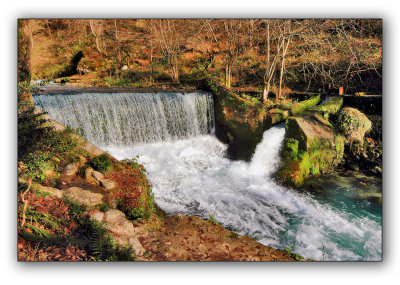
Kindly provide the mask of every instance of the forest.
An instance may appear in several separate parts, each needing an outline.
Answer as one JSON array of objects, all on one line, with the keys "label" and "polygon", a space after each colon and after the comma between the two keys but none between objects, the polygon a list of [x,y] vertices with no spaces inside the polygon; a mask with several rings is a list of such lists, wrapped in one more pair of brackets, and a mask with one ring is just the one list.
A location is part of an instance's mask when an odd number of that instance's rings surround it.
[{"label": "forest", "polygon": [[18,41],[18,126],[18,261],[382,261],[382,213],[383,131],[382,108],[382,19],[63,19],[18,19],[17,37]]},{"label": "forest", "polygon": [[20,45],[19,62],[29,62],[26,66],[33,79],[50,79],[63,78],[68,81],[90,86],[157,86],[165,84],[194,84],[206,74],[213,77],[221,84],[246,96],[250,95],[261,101],[267,100],[268,96],[283,98],[292,92],[317,92],[338,93],[339,88],[343,86],[343,93],[348,94],[360,93],[382,94],[382,23],[380,19],[202,19],[29,19],[20,19],[19,36]]}]

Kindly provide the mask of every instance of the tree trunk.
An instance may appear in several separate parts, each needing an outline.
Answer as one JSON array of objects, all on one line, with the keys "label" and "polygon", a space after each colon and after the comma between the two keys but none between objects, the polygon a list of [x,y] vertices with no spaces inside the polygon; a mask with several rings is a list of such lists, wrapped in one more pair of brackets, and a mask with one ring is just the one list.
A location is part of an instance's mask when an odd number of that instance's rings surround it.
[{"label": "tree trunk", "polygon": [[263,102],[264,104],[268,101],[268,97],[270,86],[270,81],[268,81],[265,85],[264,83],[263,98]]},{"label": "tree trunk", "polygon": [[29,83],[31,78],[31,55],[32,43],[31,39],[32,35],[29,31],[28,25],[30,20],[19,19],[18,22],[18,82],[24,82],[24,81]]},{"label": "tree trunk", "polygon": [[225,71],[226,75],[225,73],[225,87],[230,89],[231,87],[232,68],[231,64],[226,64]]},{"label": "tree trunk", "polygon": [[284,66],[284,59],[285,59],[283,56],[281,63],[280,76],[279,85],[278,94],[278,98],[281,98],[282,92],[282,84],[283,80]]}]

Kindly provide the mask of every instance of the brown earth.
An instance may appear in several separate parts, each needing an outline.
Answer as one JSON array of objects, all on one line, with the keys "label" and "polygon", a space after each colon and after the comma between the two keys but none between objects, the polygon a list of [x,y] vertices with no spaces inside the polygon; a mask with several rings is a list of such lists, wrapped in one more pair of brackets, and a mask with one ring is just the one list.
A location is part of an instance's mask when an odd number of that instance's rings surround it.
[{"label": "brown earth", "polygon": [[147,223],[133,222],[139,241],[146,251],[143,256],[138,256],[138,260],[147,261],[296,261],[285,252],[261,244],[249,237],[238,235],[226,229],[219,225],[215,225],[198,217],[179,215],[167,218],[156,230],[149,229]]}]

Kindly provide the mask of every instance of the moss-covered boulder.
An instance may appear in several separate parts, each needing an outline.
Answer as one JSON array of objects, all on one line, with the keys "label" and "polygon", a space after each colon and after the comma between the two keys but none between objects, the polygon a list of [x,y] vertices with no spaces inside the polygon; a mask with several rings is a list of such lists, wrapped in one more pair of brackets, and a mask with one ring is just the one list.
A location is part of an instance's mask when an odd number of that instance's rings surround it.
[{"label": "moss-covered boulder", "polygon": [[283,150],[282,151],[282,164],[278,174],[279,179],[285,184],[297,187],[303,185],[304,179],[312,175],[317,175],[321,173],[326,173],[334,170],[342,160],[344,151],[344,136],[335,133],[329,123],[319,116],[307,115],[300,117],[292,117],[286,120],[286,131]]},{"label": "moss-covered boulder", "polygon": [[350,143],[355,142],[362,142],[364,139],[365,133],[371,129],[372,125],[371,121],[367,117],[367,116],[358,110],[354,108],[348,107],[344,107],[338,114],[335,124],[338,130],[344,134],[346,138]]}]

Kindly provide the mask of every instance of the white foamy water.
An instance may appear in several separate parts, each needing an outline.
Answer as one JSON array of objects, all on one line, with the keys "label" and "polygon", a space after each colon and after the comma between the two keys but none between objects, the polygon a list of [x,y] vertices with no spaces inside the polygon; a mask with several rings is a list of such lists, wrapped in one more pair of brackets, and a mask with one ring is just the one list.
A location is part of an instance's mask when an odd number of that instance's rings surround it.
[{"label": "white foamy water", "polygon": [[81,135],[91,142],[99,146],[127,146],[140,142],[171,141],[184,138],[207,134],[214,126],[213,99],[211,94],[195,92],[191,93],[184,93],[168,92],[164,93],[84,93],[73,95],[47,95],[33,96],[33,100],[37,108],[44,110],[55,120],[78,131]]},{"label": "white foamy water", "polygon": [[148,177],[152,185],[156,203],[165,211],[172,214],[180,213],[208,218],[211,213],[222,225],[243,234],[252,236],[264,244],[283,249],[290,246],[293,251],[306,257],[318,260],[381,260],[381,224],[361,215],[357,216],[348,211],[341,211],[316,197],[283,187],[271,178],[279,164],[279,152],[285,133],[284,127],[274,127],[264,133],[262,141],[258,145],[251,162],[233,161],[226,157],[227,146],[210,134],[214,126],[213,101],[211,94],[205,93],[159,93],[137,94],[120,93],[116,94],[91,94],[34,96],[35,106],[46,111],[56,120],[79,131],[86,139],[102,147],[119,159],[139,157],[138,161],[145,165]]},{"label": "white foamy water", "polygon": [[282,143],[285,131],[283,127],[274,127],[264,133],[263,139],[258,146],[250,163],[230,160],[225,156],[226,146],[214,137],[209,135],[173,142],[164,142],[148,144],[142,144],[127,148],[107,148],[108,151],[118,159],[131,158],[139,155],[139,161],[146,166],[157,204],[168,213],[174,214],[179,213],[207,218],[211,214],[223,225],[242,234],[252,236],[264,244],[283,249],[290,246],[293,251],[308,258],[319,260],[381,260],[381,228],[379,224],[366,218],[358,218],[346,213],[336,211],[328,205],[321,204],[311,197],[281,186],[270,178],[279,165],[279,150]]}]

